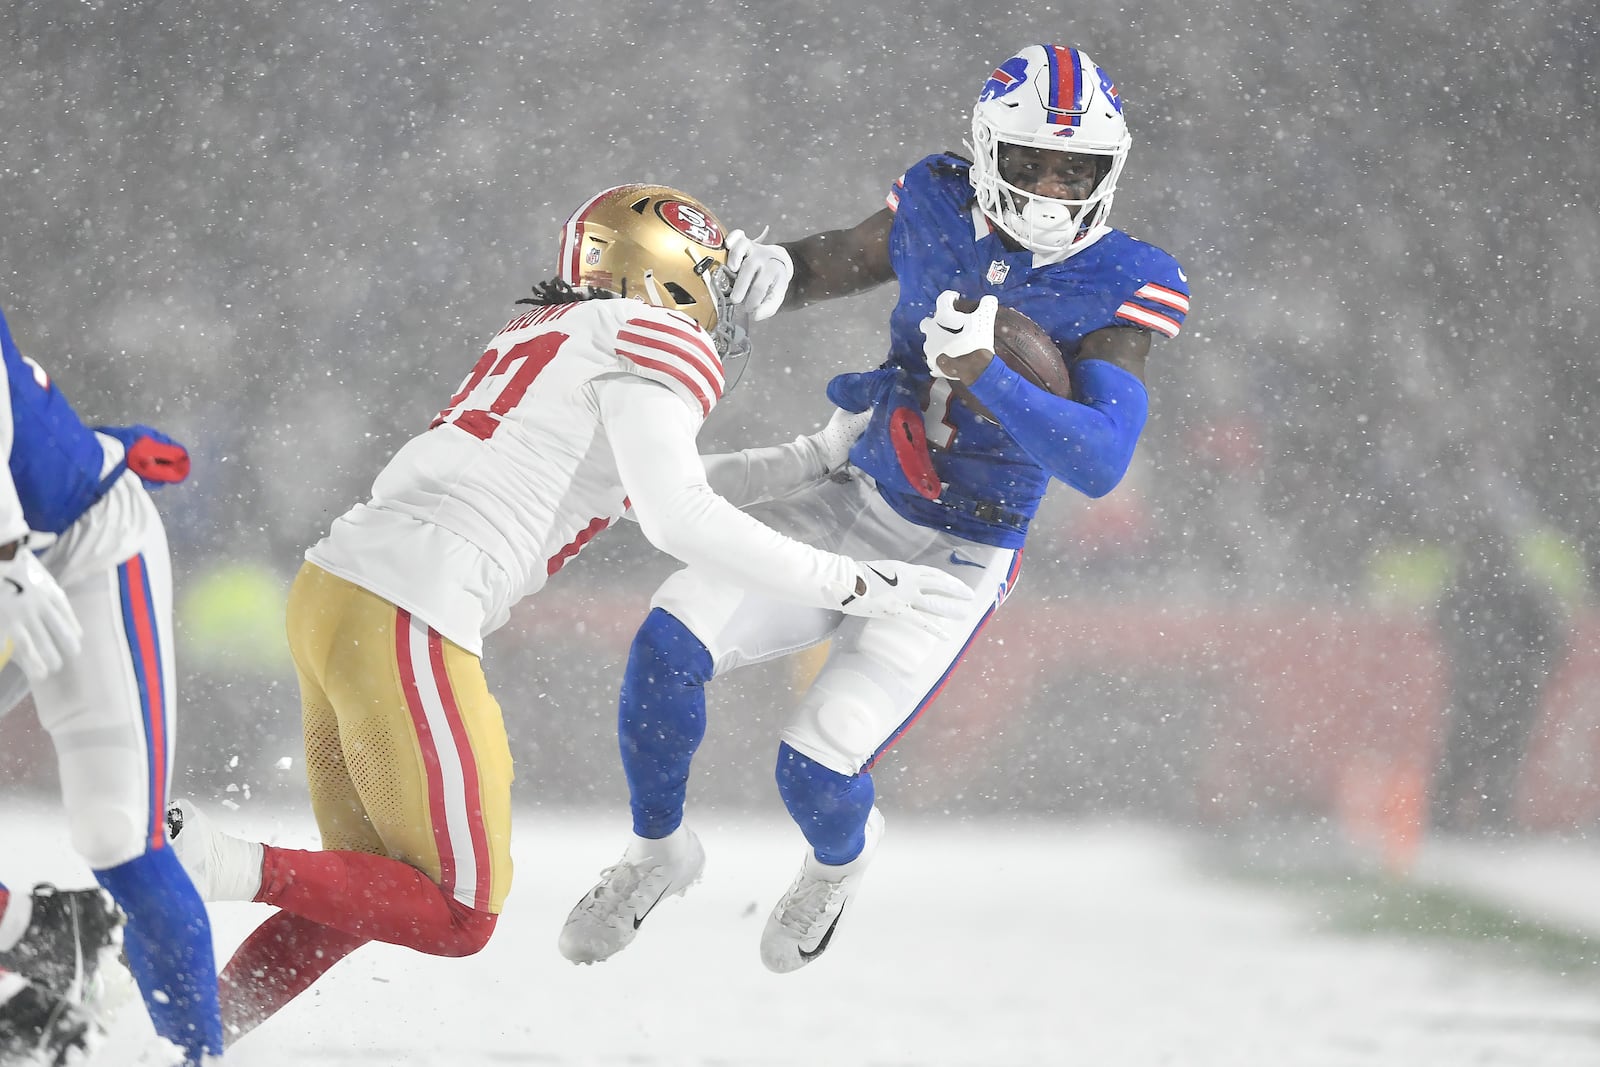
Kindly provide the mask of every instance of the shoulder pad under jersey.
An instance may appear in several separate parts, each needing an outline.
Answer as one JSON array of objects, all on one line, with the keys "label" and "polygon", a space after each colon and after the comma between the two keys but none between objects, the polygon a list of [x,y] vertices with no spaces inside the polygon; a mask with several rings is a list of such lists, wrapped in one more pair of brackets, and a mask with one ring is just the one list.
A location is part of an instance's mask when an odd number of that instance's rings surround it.
[{"label": "shoulder pad under jersey", "polygon": [[1131,283],[1115,313],[1118,323],[1149,329],[1169,338],[1177,336],[1189,311],[1189,293],[1188,278],[1174,257],[1159,247],[1124,235],[1119,245],[1119,273]]},{"label": "shoulder pad under jersey", "polygon": [[683,399],[697,416],[704,418],[720,398],[726,386],[722,364],[710,337],[695,320],[680,312],[648,305],[634,299],[618,303],[618,309],[623,311],[615,339],[615,352],[624,369],[667,386]]}]

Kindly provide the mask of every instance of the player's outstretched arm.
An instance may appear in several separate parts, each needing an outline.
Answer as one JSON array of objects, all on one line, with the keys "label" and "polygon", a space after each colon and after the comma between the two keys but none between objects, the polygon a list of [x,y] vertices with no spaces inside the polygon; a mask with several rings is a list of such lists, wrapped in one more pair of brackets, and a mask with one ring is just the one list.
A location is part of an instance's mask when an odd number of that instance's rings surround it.
[{"label": "player's outstretched arm", "polygon": [[846,463],[851,447],[872,417],[871,409],[855,414],[836,408],[822,429],[781,445],[750,448],[730,453],[709,454],[702,457],[708,482],[716,493],[741,508],[760,501],[770,500],[823,477]]},{"label": "player's outstretched arm", "polygon": [[889,254],[889,237],[894,215],[885,207],[853,228],[821,232],[783,245],[792,261],[793,273],[782,309],[793,310],[816,301],[854,294],[893,280],[894,273]]},{"label": "player's outstretched arm", "polygon": [[956,603],[971,599],[971,589],[943,572],[890,560],[869,566],[782,535],[713,493],[693,443],[700,421],[664,386],[642,379],[612,379],[596,387],[601,413],[611,440],[621,479],[643,533],[656,547],[690,565],[706,569],[740,585],[783,600],[867,616],[896,617],[942,634],[948,617],[961,612]]}]

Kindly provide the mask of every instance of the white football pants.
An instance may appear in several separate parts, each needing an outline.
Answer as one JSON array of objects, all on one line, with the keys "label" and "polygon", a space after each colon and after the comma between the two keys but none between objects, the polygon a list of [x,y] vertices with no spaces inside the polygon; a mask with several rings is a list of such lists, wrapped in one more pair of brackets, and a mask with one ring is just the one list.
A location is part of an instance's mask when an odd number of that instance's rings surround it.
[{"label": "white football pants", "polygon": [[781,739],[814,761],[847,776],[869,768],[911,725],[936,696],[980,630],[1015,586],[1022,550],[994,548],[908,522],[886,504],[869,477],[852,467],[782,498],[745,509],[775,530],[818,547],[864,561],[897,560],[936,567],[959,578],[976,592],[965,617],[950,621],[951,637],[940,638],[909,623],[892,619],[866,619],[761,596],[692,567],[679,571],[664,581],[651,602],[681,621],[709,650],[717,676],[745,665],[767,661],[834,639],[824,666],[783,731]]},{"label": "white football pants", "polygon": [[[39,557],[62,587],[84,631],[82,650],[57,672],[32,688],[38,718],[54,744],[72,844],[94,870],[109,869],[136,858],[165,838],[164,815],[172,763],[175,703],[170,555],[164,527],[153,502],[136,475],[127,473],[82,517]],[[11,710],[30,691],[27,679],[13,662],[0,671],[0,715]]]}]

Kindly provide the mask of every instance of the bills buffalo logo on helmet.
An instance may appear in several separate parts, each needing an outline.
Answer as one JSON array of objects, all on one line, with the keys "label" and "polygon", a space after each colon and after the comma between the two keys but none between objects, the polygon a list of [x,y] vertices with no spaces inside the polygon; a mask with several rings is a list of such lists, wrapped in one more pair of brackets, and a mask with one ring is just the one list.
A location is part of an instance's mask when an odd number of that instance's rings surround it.
[{"label": "bills buffalo logo on helmet", "polygon": [[1122,113],[1122,103],[1118,93],[1108,74],[1102,69],[1096,68],[1101,88],[1108,99],[1118,113]]},{"label": "bills buffalo logo on helmet", "polygon": [[717,222],[695,206],[676,200],[664,200],[657,205],[657,213],[668,225],[693,241],[709,248],[720,248],[724,242],[724,236]]},{"label": "bills buffalo logo on helmet", "polygon": [[1019,55],[1009,59],[993,72],[985,83],[980,93],[979,103],[1004,96],[1022,84],[1027,74],[1027,60]]}]

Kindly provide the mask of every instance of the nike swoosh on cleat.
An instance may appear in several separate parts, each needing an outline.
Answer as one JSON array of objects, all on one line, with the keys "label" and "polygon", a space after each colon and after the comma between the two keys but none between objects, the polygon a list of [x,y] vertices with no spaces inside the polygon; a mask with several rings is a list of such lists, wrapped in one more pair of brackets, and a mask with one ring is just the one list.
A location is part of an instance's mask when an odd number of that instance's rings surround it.
[{"label": "nike swoosh on cleat", "polygon": [[814,949],[808,951],[802,948],[798,950],[799,957],[808,961],[823,953],[826,949],[843,914],[844,905],[841,909]]},{"label": "nike swoosh on cleat", "polygon": [[667,894],[663,893],[663,895],[659,897],[641,914],[636,914],[633,921],[635,931],[641,926],[643,922],[664,897]]},{"label": "nike swoosh on cleat", "polygon": [[952,564],[983,568],[984,564],[960,557],[956,552],[952,551],[949,556],[949,560]]},{"label": "nike swoosh on cleat", "polygon": [[898,576],[892,578],[880,571],[868,565],[868,569],[881,578],[888,586],[892,587],[897,586],[899,581]]}]

